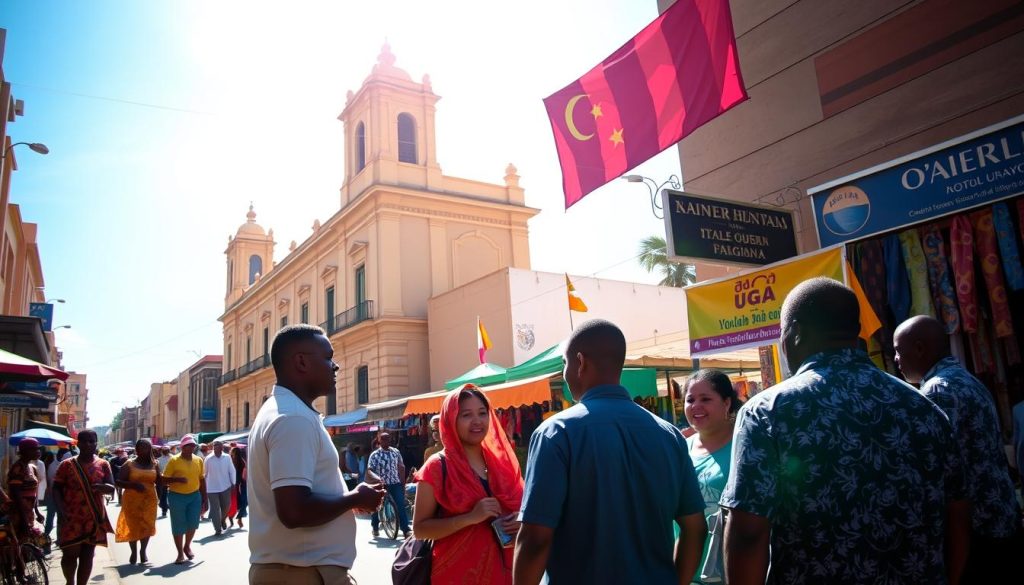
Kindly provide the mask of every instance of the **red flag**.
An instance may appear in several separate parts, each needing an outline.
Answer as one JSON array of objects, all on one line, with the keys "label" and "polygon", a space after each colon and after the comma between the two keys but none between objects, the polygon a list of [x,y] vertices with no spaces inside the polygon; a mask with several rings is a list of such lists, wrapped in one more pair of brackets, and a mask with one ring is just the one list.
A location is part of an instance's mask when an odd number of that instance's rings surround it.
[{"label": "red flag", "polygon": [[589,193],[677,142],[708,121],[748,98],[741,76],[728,0],[677,0],[671,7],[618,50],[582,77],[544,100],[552,127],[563,174],[566,209]]}]

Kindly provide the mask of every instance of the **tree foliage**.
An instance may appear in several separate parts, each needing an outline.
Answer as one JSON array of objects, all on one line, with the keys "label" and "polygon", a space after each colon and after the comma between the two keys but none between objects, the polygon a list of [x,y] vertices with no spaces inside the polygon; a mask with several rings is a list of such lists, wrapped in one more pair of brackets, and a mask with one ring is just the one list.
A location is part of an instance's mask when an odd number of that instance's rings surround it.
[{"label": "tree foliage", "polygon": [[640,243],[638,261],[641,266],[649,272],[657,272],[663,277],[659,284],[663,286],[683,287],[696,282],[696,274],[695,265],[671,262],[667,254],[667,244],[663,237],[655,235],[643,239]]}]

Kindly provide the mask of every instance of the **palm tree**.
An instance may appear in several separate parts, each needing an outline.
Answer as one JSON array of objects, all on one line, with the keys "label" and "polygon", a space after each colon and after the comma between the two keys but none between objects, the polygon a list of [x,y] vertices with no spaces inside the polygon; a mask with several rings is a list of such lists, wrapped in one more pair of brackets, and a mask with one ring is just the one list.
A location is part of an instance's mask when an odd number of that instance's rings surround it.
[{"label": "palm tree", "polygon": [[667,245],[665,239],[659,236],[650,236],[640,241],[640,253],[637,259],[640,265],[649,272],[659,271],[663,276],[659,285],[664,286],[683,287],[696,282],[696,273],[695,266],[690,264],[676,263],[669,261],[667,253]]}]

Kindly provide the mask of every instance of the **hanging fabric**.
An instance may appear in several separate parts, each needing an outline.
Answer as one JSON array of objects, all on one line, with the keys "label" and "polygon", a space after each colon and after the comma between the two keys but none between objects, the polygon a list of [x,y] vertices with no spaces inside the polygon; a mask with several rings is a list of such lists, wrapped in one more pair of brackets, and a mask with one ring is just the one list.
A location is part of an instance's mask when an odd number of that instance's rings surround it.
[{"label": "hanging fabric", "polygon": [[996,337],[1001,338],[1013,335],[1012,319],[1007,297],[1007,293],[999,260],[998,247],[991,208],[972,214],[979,262],[986,285],[992,313],[992,323],[994,331]]},{"label": "hanging fabric", "polygon": [[977,330],[969,336],[970,344],[970,349],[974,366],[974,373],[995,372],[996,368],[995,363],[994,350],[990,336],[989,325],[991,321],[986,314],[982,314],[977,323]]},{"label": "hanging fabric", "polygon": [[921,241],[927,264],[930,288],[939,320],[944,323],[947,334],[954,334],[960,330],[960,318],[956,300],[956,293],[950,273],[949,264],[945,249],[945,244],[942,234],[937,225],[931,225],[921,229]]},{"label": "hanging fabric", "polygon": [[872,239],[860,243],[855,246],[856,254],[855,266],[858,278],[870,304],[881,321],[885,332],[891,331],[888,315],[886,293],[886,265],[881,241],[877,239]]},{"label": "hanging fabric", "polygon": [[1007,283],[1010,289],[1014,291],[1024,290],[1024,268],[1021,264],[1018,247],[1008,206],[1004,201],[992,206],[993,220],[994,227],[997,237],[998,246]]},{"label": "hanging fabric", "polygon": [[974,262],[974,240],[973,233],[969,219],[963,215],[959,215],[953,218],[951,225],[951,260],[956,289],[957,298],[959,303],[962,330],[969,333],[977,331],[978,321],[978,306],[976,292]]},{"label": "hanging fabric", "polygon": [[894,234],[886,237],[883,242],[883,248],[886,276],[886,290],[889,303],[896,324],[903,323],[910,315],[911,297],[909,284],[899,238]]},{"label": "hanging fabric", "polygon": [[923,252],[917,230],[912,228],[901,232],[898,236],[900,243],[911,291],[911,312],[912,316],[921,315],[935,316],[928,279],[928,273],[927,262]]}]

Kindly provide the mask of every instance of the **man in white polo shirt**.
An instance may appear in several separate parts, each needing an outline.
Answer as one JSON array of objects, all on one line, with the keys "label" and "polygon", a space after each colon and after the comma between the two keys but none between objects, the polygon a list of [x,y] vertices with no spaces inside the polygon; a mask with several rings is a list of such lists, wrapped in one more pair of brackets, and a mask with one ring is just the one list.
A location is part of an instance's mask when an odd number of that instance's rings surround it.
[{"label": "man in white polo shirt", "polygon": [[205,457],[204,468],[210,512],[210,519],[215,531],[215,536],[220,536],[226,528],[226,517],[230,508],[231,492],[235,483],[236,470],[230,457],[223,453],[223,443],[217,439],[213,444],[213,452]]},{"label": "man in white polo shirt", "polygon": [[311,405],[315,399],[335,391],[337,365],[333,360],[333,348],[321,328],[303,324],[285,327],[276,334],[271,350],[271,359],[277,379],[273,392],[257,413],[250,432],[248,468],[248,491],[251,519],[249,531],[250,560],[249,585],[270,585],[284,583],[292,585],[326,585],[356,583],[349,574],[356,555],[354,511],[375,510],[384,496],[383,488],[361,484],[351,491],[347,490],[340,471],[338,453],[324,427],[321,416]]}]

